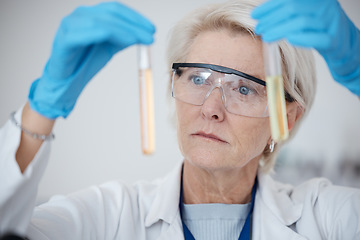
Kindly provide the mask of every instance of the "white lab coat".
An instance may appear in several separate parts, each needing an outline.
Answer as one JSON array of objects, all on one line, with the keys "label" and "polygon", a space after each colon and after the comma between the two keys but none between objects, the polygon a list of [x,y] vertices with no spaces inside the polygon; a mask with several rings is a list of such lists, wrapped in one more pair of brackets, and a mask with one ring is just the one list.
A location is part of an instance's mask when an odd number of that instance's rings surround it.
[{"label": "white lab coat", "polygon": [[[19,143],[20,131],[9,122],[0,131],[0,235],[8,231],[14,231],[26,235],[31,239],[125,239],[133,240],[137,239],[180,240],[184,239],[179,211],[179,201],[181,170],[181,163],[163,179],[150,182],[139,182],[132,185],[128,185],[119,181],[114,181],[98,186],[94,186],[68,196],[55,196],[49,202],[34,209],[34,203],[38,184],[45,168],[50,149],[50,143],[44,143],[24,174],[21,174],[15,160],[15,153]],[[296,187],[279,183],[266,174],[258,174],[258,189],[256,196],[252,227],[252,239],[288,240],[295,239],[331,239],[335,240],[360,239],[360,190],[334,186],[325,179],[315,179]],[[15,116],[20,122],[20,112]]]}]

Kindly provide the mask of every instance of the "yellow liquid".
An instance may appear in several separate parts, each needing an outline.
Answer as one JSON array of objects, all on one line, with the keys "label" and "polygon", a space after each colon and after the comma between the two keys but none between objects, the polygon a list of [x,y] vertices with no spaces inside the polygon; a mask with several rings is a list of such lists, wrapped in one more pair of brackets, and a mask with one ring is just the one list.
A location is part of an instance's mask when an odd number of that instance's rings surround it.
[{"label": "yellow liquid", "polygon": [[146,69],[144,70],[140,70],[139,74],[140,100],[141,134],[141,144],[143,153],[148,155],[154,153],[155,149],[155,135],[154,112],[154,105],[153,86],[153,82],[152,73],[151,69]]},{"label": "yellow liquid", "polygon": [[272,138],[277,142],[287,139],[289,135],[288,128],[287,116],[284,89],[283,84],[283,80],[282,76],[266,76],[266,83],[268,102],[269,108],[270,122]]}]

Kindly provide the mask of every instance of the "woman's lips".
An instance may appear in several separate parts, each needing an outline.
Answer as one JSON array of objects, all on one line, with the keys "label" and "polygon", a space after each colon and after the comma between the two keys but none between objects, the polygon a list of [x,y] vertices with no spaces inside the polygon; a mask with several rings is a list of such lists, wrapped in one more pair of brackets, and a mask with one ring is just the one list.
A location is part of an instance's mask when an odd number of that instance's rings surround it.
[{"label": "woman's lips", "polygon": [[209,140],[225,143],[227,143],[227,142],[216,135],[211,133],[199,132],[196,133],[191,135],[196,136],[208,139]]}]

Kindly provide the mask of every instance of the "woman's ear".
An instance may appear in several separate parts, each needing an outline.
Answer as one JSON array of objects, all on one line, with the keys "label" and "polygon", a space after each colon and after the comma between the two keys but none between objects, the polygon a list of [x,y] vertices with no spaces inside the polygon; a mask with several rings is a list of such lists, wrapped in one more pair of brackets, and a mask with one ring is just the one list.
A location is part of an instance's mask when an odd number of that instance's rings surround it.
[{"label": "woman's ear", "polygon": [[295,124],[302,115],[304,111],[303,112],[303,108],[299,106],[297,102],[290,102],[292,103],[287,103],[287,112],[288,128],[290,132],[292,128],[293,128]]}]

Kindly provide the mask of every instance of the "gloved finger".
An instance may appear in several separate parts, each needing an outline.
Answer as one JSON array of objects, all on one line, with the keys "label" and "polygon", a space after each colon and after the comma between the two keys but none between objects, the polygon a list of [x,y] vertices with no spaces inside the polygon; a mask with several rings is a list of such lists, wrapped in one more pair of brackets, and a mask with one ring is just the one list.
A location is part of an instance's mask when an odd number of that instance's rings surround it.
[{"label": "gloved finger", "polygon": [[266,16],[274,11],[284,4],[284,0],[272,0],[268,1],[255,8],[251,13],[251,17],[258,20]]},{"label": "gloved finger", "polygon": [[294,14],[289,12],[283,13],[283,9],[281,8],[284,6],[279,6],[279,8],[259,19],[258,23],[255,28],[255,33],[259,35],[263,34],[266,31],[273,28],[273,27],[283,23],[294,17],[293,15]]},{"label": "gloved finger", "polygon": [[290,35],[287,39],[289,43],[295,46],[302,47],[310,48],[314,48],[319,51],[323,50],[328,48],[328,47],[331,43],[331,37],[327,34],[326,33],[312,32],[302,33],[304,32]]},{"label": "gloved finger", "polygon": [[[101,23],[94,27],[93,25],[87,28],[83,27],[79,28],[73,28],[65,33],[59,41],[61,43],[55,45],[51,56],[48,70],[50,70],[52,77],[57,79],[66,78],[72,74],[81,62],[89,57],[89,49],[96,47],[98,49],[97,53],[107,55],[107,61],[117,52],[125,48],[134,44],[149,44],[153,42],[153,34],[143,30],[143,29],[121,21],[116,23],[112,22],[107,24]],[[99,56],[93,56],[98,62],[100,61]],[[100,53],[101,49],[104,53]]]},{"label": "gloved finger", "polygon": [[[149,44],[153,42],[154,29],[151,23],[139,14],[132,10],[118,3],[104,3],[91,7],[82,7],[78,8],[71,14],[63,19],[54,41],[52,52],[47,69],[52,78],[57,79],[64,79],[72,75],[84,60],[95,61],[100,66],[106,63],[116,52],[133,44],[139,43],[144,44]],[[99,56],[90,55],[96,52]],[[98,50],[93,51],[94,47]]]},{"label": "gloved finger", "polygon": [[318,21],[314,21],[313,17],[302,17],[296,16],[292,18],[282,22],[270,27],[263,31],[262,36],[263,40],[268,42],[275,41],[280,39],[287,38],[286,39],[295,34],[298,35],[302,33],[311,33],[326,34],[328,29],[324,26],[323,22]]},{"label": "gloved finger", "polygon": [[[331,0],[322,1],[306,0],[287,0],[282,2],[278,2],[277,7],[268,12],[258,19],[258,23],[256,27],[255,32],[259,35],[263,34],[267,30],[274,27],[285,23],[294,18],[301,18],[305,19],[308,18],[309,25],[320,23],[322,23],[324,26],[328,24],[332,21],[333,17],[331,13],[331,4],[333,4]],[[297,27],[295,24],[293,27]],[[310,23],[311,18],[312,23]]]},{"label": "gloved finger", "polygon": [[[297,2],[291,1],[292,4],[288,3],[279,4],[277,8],[272,10],[272,11],[260,18],[255,30],[256,34],[261,34],[268,30],[280,25],[284,24],[293,19],[300,18],[304,20],[309,18],[308,22],[310,26],[313,23],[315,24],[320,22],[321,23],[325,21],[318,21],[317,17],[317,13],[314,13],[314,9],[310,5],[309,7],[305,6],[298,6]],[[291,27],[297,27],[295,24]],[[301,12],[300,10],[301,7]]]},{"label": "gloved finger", "polygon": [[100,6],[106,13],[107,16],[112,16],[118,18],[122,18],[123,20],[138,26],[139,27],[147,29],[150,32],[154,33],[155,31],[155,26],[145,17],[134,10],[124,5],[117,2],[105,2],[107,3],[103,3],[99,4],[99,8]]},{"label": "gloved finger", "polygon": [[72,50],[77,47],[83,47],[96,44],[100,44],[104,42],[109,42],[124,48],[128,46],[136,43],[149,44],[153,42],[153,33],[143,29],[143,28],[130,24],[121,20],[115,21],[117,22],[98,21],[95,23],[88,26],[74,27],[67,30],[61,38],[62,50]]},{"label": "gloved finger", "polygon": [[[153,42],[153,36],[155,32],[155,27],[148,21],[144,18],[140,17],[139,21],[133,21],[137,19],[132,18],[130,19],[122,14],[118,15],[119,14],[112,14],[110,9],[107,13],[99,17],[95,17],[96,24],[98,24],[97,28],[103,28],[107,30],[113,38],[112,39],[117,41],[112,42],[116,45],[116,42],[120,43],[128,38],[135,38],[138,40],[133,43],[142,43],[149,44]],[[152,25],[145,25],[141,23],[141,19],[142,19]],[[129,11],[133,14],[134,12]]]},{"label": "gloved finger", "polygon": [[153,40],[154,29],[148,27],[144,27],[144,25],[135,24],[131,21],[129,22],[127,18],[107,12],[91,11],[88,9],[83,10],[78,10],[77,14],[74,14],[64,19],[58,32],[55,41],[55,45],[64,49],[74,48],[78,46],[84,46],[99,43],[103,41],[108,41],[107,37],[115,35],[121,36],[121,40],[125,42],[128,38],[132,38],[134,36],[138,36],[138,40],[137,43],[151,43]]}]

